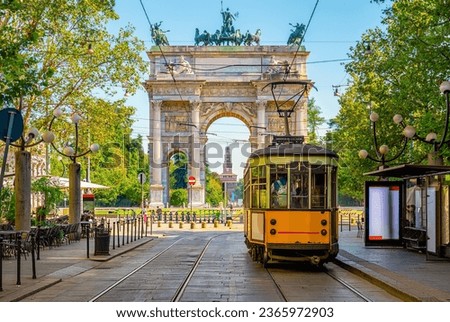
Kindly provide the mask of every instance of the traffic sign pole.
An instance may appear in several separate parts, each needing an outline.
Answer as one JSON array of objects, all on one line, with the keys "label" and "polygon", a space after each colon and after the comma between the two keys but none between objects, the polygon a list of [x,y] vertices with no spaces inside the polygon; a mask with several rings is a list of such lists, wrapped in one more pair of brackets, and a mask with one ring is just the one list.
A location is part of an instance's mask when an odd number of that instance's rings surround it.
[{"label": "traffic sign pole", "polygon": [[193,218],[192,215],[193,217],[192,207],[193,207],[192,203],[192,199],[193,185],[195,185],[196,181],[196,178],[193,176],[189,176],[188,181],[188,182],[190,186],[190,203],[191,209],[190,214],[191,218]]},{"label": "traffic sign pole", "polygon": [[16,138],[12,136],[14,128],[19,129],[21,130],[17,131],[21,134],[21,133],[23,129],[23,120],[16,119],[16,123],[14,122],[16,114],[20,115],[18,110],[14,109],[7,109],[3,110],[9,114],[9,120],[6,133],[5,140],[5,147],[3,160],[1,169],[0,178],[0,194],[3,187],[3,181],[5,173],[9,147],[10,143],[11,142],[16,140]]},{"label": "traffic sign pole", "polygon": [[144,214],[144,198],[143,189],[143,185],[146,181],[146,178],[145,173],[142,172],[138,174],[138,179],[141,185],[141,214]]}]

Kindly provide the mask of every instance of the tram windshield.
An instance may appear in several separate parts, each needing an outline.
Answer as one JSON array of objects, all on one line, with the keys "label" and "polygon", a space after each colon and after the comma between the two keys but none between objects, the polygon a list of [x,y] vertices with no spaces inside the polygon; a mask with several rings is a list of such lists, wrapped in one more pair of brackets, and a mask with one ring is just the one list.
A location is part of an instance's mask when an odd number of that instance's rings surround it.
[{"label": "tram windshield", "polygon": [[297,209],[323,209],[335,207],[336,198],[332,194],[336,192],[335,183],[336,185],[336,170],[334,166],[320,164],[316,165],[305,161],[303,162],[296,161],[286,164],[280,164],[260,165],[250,168],[246,175],[246,182],[245,190],[246,200],[246,205],[253,208]]}]

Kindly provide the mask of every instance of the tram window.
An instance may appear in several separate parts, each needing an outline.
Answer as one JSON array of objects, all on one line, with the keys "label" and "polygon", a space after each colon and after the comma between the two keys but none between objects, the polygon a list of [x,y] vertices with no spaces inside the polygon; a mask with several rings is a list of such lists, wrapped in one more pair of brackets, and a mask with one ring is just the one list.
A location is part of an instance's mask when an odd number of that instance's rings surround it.
[{"label": "tram window", "polygon": [[291,208],[300,209],[304,209],[308,208],[308,186],[309,186],[308,182],[309,172],[303,173],[295,172],[297,173],[291,173]]},{"label": "tram window", "polygon": [[322,166],[312,166],[311,186],[312,202],[312,208],[322,208],[326,207],[326,167]]},{"label": "tram window", "polygon": [[[287,174],[284,165],[271,165],[270,184],[271,182],[271,206],[275,208],[287,208],[287,189],[288,191],[287,183],[288,185],[287,178]],[[280,170],[283,172],[276,172]]]},{"label": "tram window", "polygon": [[266,176],[265,166],[261,166],[252,168],[252,182],[251,186],[252,206],[254,208],[267,208],[267,199],[266,194],[267,196],[266,183]]}]

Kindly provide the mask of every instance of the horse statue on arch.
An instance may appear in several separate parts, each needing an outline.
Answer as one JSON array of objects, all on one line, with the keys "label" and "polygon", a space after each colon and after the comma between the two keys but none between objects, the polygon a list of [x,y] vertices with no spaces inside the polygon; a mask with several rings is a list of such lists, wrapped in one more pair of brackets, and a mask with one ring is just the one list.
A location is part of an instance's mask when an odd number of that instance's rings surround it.
[{"label": "horse statue on arch", "polygon": [[300,45],[301,41],[302,41],[306,26],[304,24],[300,24],[296,23],[296,25],[294,25],[290,23],[290,25],[294,27],[294,29],[291,29],[291,34],[288,39],[287,44],[288,45]]},{"label": "horse statue on arch", "polygon": [[231,39],[232,43],[234,43],[236,46],[240,46],[242,44],[244,36],[241,34],[240,29],[236,29],[236,31],[232,34],[231,34],[229,38]]},{"label": "horse statue on arch", "polygon": [[211,35],[210,42],[211,40],[211,44],[213,44],[217,46],[219,46],[221,43],[221,32],[217,29],[215,33]]},{"label": "horse statue on arch", "polygon": [[257,29],[255,33],[256,34],[251,34],[251,33],[247,31],[247,32],[244,36],[243,41],[244,45],[249,46],[251,46],[253,42],[255,45],[259,46],[260,42],[261,29]]},{"label": "horse statue on arch", "polygon": [[158,23],[156,23],[152,26],[151,31],[151,36],[153,40],[158,47],[160,45],[165,46],[169,46],[169,42],[165,33],[166,32],[170,31],[171,30],[164,31],[160,29],[161,24],[162,22]]},{"label": "horse statue on arch", "polygon": [[199,46],[201,42],[202,44],[203,42],[203,46],[208,46],[211,42],[211,35],[205,30],[201,35],[198,28],[196,28],[195,31],[194,42],[195,40],[195,46]]}]

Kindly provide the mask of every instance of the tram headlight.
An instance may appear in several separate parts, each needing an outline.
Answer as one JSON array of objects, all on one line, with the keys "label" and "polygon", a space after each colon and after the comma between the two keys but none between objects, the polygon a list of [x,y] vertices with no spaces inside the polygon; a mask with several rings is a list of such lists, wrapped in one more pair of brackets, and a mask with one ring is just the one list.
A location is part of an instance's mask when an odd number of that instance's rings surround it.
[{"label": "tram headlight", "polygon": [[325,236],[327,235],[327,230],[326,229],[322,229],[321,232],[322,235]]},{"label": "tram headlight", "polygon": [[326,219],[322,219],[321,222],[322,225],[325,226],[327,225],[327,220]]},{"label": "tram headlight", "polygon": [[271,229],[270,232],[271,235],[275,235],[276,234],[276,230],[275,229]]},{"label": "tram headlight", "polygon": [[271,219],[270,222],[271,225],[275,225],[277,223],[276,219]]}]

